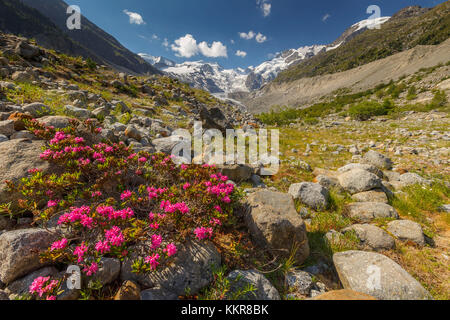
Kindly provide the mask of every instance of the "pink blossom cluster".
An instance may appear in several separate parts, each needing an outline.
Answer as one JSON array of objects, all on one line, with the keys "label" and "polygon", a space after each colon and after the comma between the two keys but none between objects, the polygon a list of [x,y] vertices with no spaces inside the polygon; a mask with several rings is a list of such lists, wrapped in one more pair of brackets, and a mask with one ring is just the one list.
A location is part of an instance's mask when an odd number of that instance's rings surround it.
[{"label": "pink blossom cluster", "polygon": [[149,199],[152,200],[152,199],[157,198],[161,195],[168,191],[168,189],[166,188],[160,188],[148,187],[147,190]]},{"label": "pink blossom cluster", "polygon": [[54,145],[65,139],[70,137],[70,135],[68,136],[63,132],[62,131],[58,131],[57,133],[56,131],[54,138],[50,140],[50,144],[53,145]]},{"label": "pink blossom cluster", "polygon": [[[59,282],[56,280],[50,280],[50,276],[46,277],[40,277],[36,278],[30,286],[29,288],[29,292],[33,294],[38,294],[40,298],[41,297],[45,294],[51,292],[58,286]],[[47,300],[54,300],[57,298],[53,296],[48,296]]]},{"label": "pink blossom cluster", "polygon": [[159,264],[159,261],[158,261],[160,258],[159,254],[155,253],[154,255],[148,256],[144,259],[145,263],[149,264],[151,270],[155,270]]},{"label": "pink blossom cluster", "polygon": [[105,231],[105,236],[108,242],[112,245],[118,247],[120,246],[125,242],[125,238],[120,228],[116,226],[114,226],[109,230]]},{"label": "pink blossom cluster", "polygon": [[209,239],[211,238],[213,234],[213,230],[211,227],[207,228],[203,227],[199,227],[194,230],[194,232],[195,236],[200,240]]},{"label": "pink blossom cluster", "polygon": [[160,208],[166,212],[167,213],[174,213],[177,211],[178,211],[183,214],[187,214],[190,211],[188,206],[184,202],[172,204],[171,203],[170,201],[164,201],[164,199],[161,203]]},{"label": "pink blossom cluster", "polygon": [[121,197],[120,197],[122,201],[126,200],[132,197],[133,193],[129,190],[124,191],[121,195]]},{"label": "pink blossom cluster", "polygon": [[154,250],[158,249],[161,245],[163,238],[162,240],[162,236],[158,235],[152,235],[151,240],[152,245],[151,249]]},{"label": "pink blossom cluster", "polygon": [[54,242],[51,246],[51,251],[59,250],[63,249],[67,247],[68,241],[66,238],[64,238],[59,241]]},{"label": "pink blossom cluster", "polygon": [[97,273],[98,269],[98,264],[94,262],[89,266],[85,266],[83,270],[83,271],[87,276],[91,276]]},{"label": "pink blossom cluster", "polygon": [[115,220],[119,219],[126,220],[131,218],[134,216],[134,212],[131,208],[127,208],[120,210],[114,210],[114,208],[110,206],[100,206],[97,208],[97,212],[102,216],[108,218],[108,220]]},{"label": "pink blossom cluster", "polygon": [[96,244],[95,248],[99,253],[104,254],[110,252],[111,249],[108,241],[100,241]]},{"label": "pink blossom cluster", "polygon": [[76,247],[73,253],[77,258],[77,262],[80,263],[83,261],[84,261],[84,256],[88,250],[88,246],[86,246],[85,242],[82,242],[80,246]]},{"label": "pink blossom cluster", "polygon": [[166,248],[162,251],[166,253],[168,257],[170,257],[176,254],[177,252],[177,246],[176,248],[175,244],[171,243],[166,246]]},{"label": "pink blossom cluster", "polygon": [[58,221],[58,225],[65,224],[74,223],[78,222],[83,226],[89,229],[91,229],[94,227],[95,223],[94,219],[92,217],[88,216],[91,210],[90,207],[84,206],[83,206],[79,208],[72,208],[72,210],[70,213],[66,213],[61,216]]}]

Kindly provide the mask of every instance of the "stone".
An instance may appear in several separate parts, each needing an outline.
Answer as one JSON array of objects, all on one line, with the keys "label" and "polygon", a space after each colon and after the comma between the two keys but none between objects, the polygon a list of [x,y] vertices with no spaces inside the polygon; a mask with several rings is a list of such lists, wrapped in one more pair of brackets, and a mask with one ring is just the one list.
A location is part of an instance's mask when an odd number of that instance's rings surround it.
[{"label": "stone", "polygon": [[166,301],[168,300],[173,301],[178,299],[177,295],[168,290],[163,289],[159,287],[149,289],[145,290],[140,293],[140,300],[155,301]]},{"label": "stone", "polygon": [[32,72],[24,71],[17,71],[13,73],[11,77],[12,80],[17,82],[28,83],[32,82],[34,79],[35,78],[33,73]]},{"label": "stone", "polygon": [[9,300],[8,294],[5,291],[1,290],[0,291],[0,301],[5,301]]},{"label": "stone", "polygon": [[188,287],[192,295],[195,294],[205,287],[213,280],[212,267],[214,266],[218,267],[221,263],[221,256],[213,244],[209,242],[190,242],[183,245],[178,245],[178,251],[172,264],[161,269],[148,274],[136,274],[132,272],[132,263],[131,259],[125,259],[122,265],[121,276],[121,281],[130,280],[137,282],[144,288],[153,288],[158,287],[177,296],[184,295]]},{"label": "stone", "polygon": [[183,140],[183,136],[178,136],[174,135],[169,137],[156,139],[152,140],[152,144],[154,145],[157,152],[161,152],[170,155],[176,146],[179,146],[180,148],[184,146],[190,146],[190,142]]},{"label": "stone", "polygon": [[354,194],[352,197],[352,199],[358,202],[372,202],[389,203],[388,198],[386,194],[383,190],[379,189],[375,189],[377,190],[372,190],[360,193]]},{"label": "stone", "polygon": [[338,179],[333,177],[329,177],[324,175],[320,175],[315,178],[314,182],[316,182],[329,190],[330,189],[335,188],[339,191],[343,190],[339,183]]},{"label": "stone", "polygon": [[429,292],[416,280],[399,265],[387,257],[377,253],[361,251],[348,251],[334,254],[333,261],[341,282],[344,288],[367,294],[381,300],[427,300],[432,298]]},{"label": "stone", "polygon": [[4,202],[10,202],[16,200],[19,195],[7,191],[7,187],[4,181],[7,180],[17,182],[28,174],[27,171],[34,168],[40,169],[46,172],[50,167],[49,163],[40,159],[39,156],[42,152],[42,147],[45,145],[43,141],[32,141],[25,139],[17,139],[4,142],[0,144],[0,199]]},{"label": "stone", "polygon": [[25,41],[21,41],[16,45],[15,49],[15,53],[21,56],[26,59],[31,59],[39,55],[40,51],[39,47],[30,44]]},{"label": "stone", "polygon": [[304,271],[299,270],[295,270],[290,272],[286,275],[286,285],[290,293],[294,292],[303,295],[309,295],[311,291],[314,286],[313,278],[310,274]]},{"label": "stone", "polygon": [[28,105],[23,106],[23,111],[25,112],[29,112],[33,117],[37,118],[49,115],[51,111],[50,107],[49,107],[46,105],[45,104],[36,102],[37,103],[26,104]]},{"label": "stone", "polygon": [[277,253],[284,252],[285,255],[289,255],[295,246],[296,250],[296,261],[300,264],[304,262],[309,255],[309,246],[306,234],[306,227],[304,222],[296,210],[292,197],[288,194],[281,193],[268,190],[261,190],[251,194],[247,198],[247,202],[248,206],[245,215],[245,221],[248,228],[257,245],[261,247],[273,250],[277,250]]},{"label": "stone", "polygon": [[15,133],[14,125],[14,121],[12,120],[3,120],[5,121],[0,121],[0,134],[7,136],[10,136]]},{"label": "stone", "polygon": [[298,199],[304,204],[308,206],[313,209],[318,211],[326,209],[329,205],[329,201],[330,197],[328,190],[319,184],[312,183],[306,182],[296,184],[292,184],[289,189],[289,194],[293,196],[294,199]]},{"label": "stone", "polygon": [[381,188],[382,184],[380,178],[374,174],[362,169],[353,169],[338,176],[339,182],[343,188],[347,191],[352,194],[360,193],[366,191],[374,189]]},{"label": "stone", "polygon": [[135,141],[140,141],[142,138],[142,136],[140,132],[134,126],[130,125],[125,129],[125,135],[129,138],[137,140]]},{"label": "stone", "polygon": [[345,234],[345,233],[353,231],[356,235],[360,241],[360,245],[362,249],[368,249],[377,251],[393,249],[395,246],[395,242],[393,238],[386,232],[380,228],[369,224],[356,224],[342,230],[341,232]]},{"label": "stone", "polygon": [[23,131],[15,132],[15,133],[11,135],[10,139],[12,140],[17,139],[27,139],[31,140],[36,139],[38,138],[33,134],[30,132],[26,130],[21,130]]},{"label": "stone", "polygon": [[58,270],[53,267],[44,267],[20,279],[16,280],[7,286],[5,291],[9,294],[14,294],[21,295],[25,294],[29,292],[29,288],[30,286],[36,278],[41,277],[53,276],[57,274]]},{"label": "stone", "polygon": [[67,115],[75,117],[80,119],[87,120],[85,119],[93,118],[94,116],[90,110],[85,109],[69,105],[65,105],[67,106],[64,106],[64,111]]},{"label": "stone", "polygon": [[250,167],[246,165],[224,165],[222,166],[218,166],[218,168],[222,174],[226,176],[231,180],[236,182],[240,182],[249,180],[254,172],[253,168]]},{"label": "stone", "polygon": [[42,118],[41,117],[38,121],[42,124],[48,126],[52,126],[57,129],[63,129],[69,127],[72,118],[65,116],[47,116]]},{"label": "stone", "polygon": [[141,298],[140,292],[141,292],[139,285],[132,281],[128,280],[123,282],[120,288],[116,294],[114,298],[114,300],[130,300],[134,301],[142,299]]},{"label": "stone", "polygon": [[39,260],[39,252],[47,249],[56,239],[55,234],[43,229],[33,228],[35,229],[24,229],[5,232],[0,237],[0,281],[7,284],[25,275],[29,272],[33,271],[45,265]]},{"label": "stone", "polygon": [[401,241],[412,242],[420,246],[425,246],[425,239],[424,234],[422,228],[418,223],[408,220],[396,220],[388,223],[387,230]]},{"label": "stone", "polygon": [[[240,270],[236,270],[232,272],[226,278],[230,280],[231,286],[230,291],[228,295],[231,300],[280,300],[279,294],[275,287],[269,282],[265,276],[256,270],[250,270],[246,271]],[[248,293],[243,296],[236,297],[232,296],[237,292],[244,289],[250,285],[253,287],[254,291]]]},{"label": "stone", "polygon": [[351,218],[364,223],[368,223],[375,219],[380,218],[391,218],[398,219],[399,216],[396,210],[391,206],[387,204],[376,202],[362,202],[349,204],[345,207],[346,211]]},{"label": "stone", "polygon": [[4,142],[9,140],[8,137],[2,134],[0,134],[0,143]]},{"label": "stone", "polygon": [[362,293],[361,293],[346,289],[342,289],[344,290],[336,290],[327,292],[317,296],[309,300],[324,300],[333,301],[331,300],[343,301],[350,300],[348,301],[355,300],[377,300],[377,299],[369,295]]},{"label": "stone", "polygon": [[0,215],[0,230],[7,230],[11,229],[14,225],[14,221],[8,217]]},{"label": "stone", "polygon": [[400,176],[400,181],[403,185],[404,187],[413,185],[418,184],[429,184],[428,180],[427,180],[415,173],[405,173]]},{"label": "stone", "polygon": [[91,287],[95,282],[99,282],[103,285],[107,285],[115,280],[119,277],[121,268],[121,264],[120,260],[111,258],[102,258],[99,265],[99,269],[95,275],[89,277],[88,282],[88,287]]},{"label": "stone", "polygon": [[338,169],[338,172],[343,173],[356,169],[359,169],[367,171],[376,175],[380,178],[382,179],[384,176],[382,171],[375,166],[368,164],[355,163],[351,163],[344,166]]},{"label": "stone", "polygon": [[382,154],[372,150],[368,151],[363,157],[363,161],[376,167],[380,169],[384,169],[388,170],[392,169],[393,165],[393,163],[391,159]]}]

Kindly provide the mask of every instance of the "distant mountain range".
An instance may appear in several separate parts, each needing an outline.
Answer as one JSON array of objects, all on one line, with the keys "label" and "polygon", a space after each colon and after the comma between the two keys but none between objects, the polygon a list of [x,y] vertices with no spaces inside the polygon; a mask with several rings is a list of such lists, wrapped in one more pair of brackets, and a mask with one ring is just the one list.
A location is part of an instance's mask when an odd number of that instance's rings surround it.
[{"label": "distant mountain range", "polygon": [[240,68],[232,69],[226,69],[216,63],[212,63],[200,61],[188,61],[178,64],[171,60],[163,57],[157,57],[143,53],[138,54],[155,67],[171,76],[178,78],[182,81],[186,82],[195,87],[206,90],[212,93],[225,93],[248,92],[260,89],[264,85],[273,80],[283,71],[315,56],[322,52],[325,52],[336,49],[357,35],[374,26],[380,25],[388,21],[390,17],[383,17],[377,19],[361,21],[353,25],[348,29],[334,42],[328,45],[318,45],[306,46],[295,49],[290,49],[277,54],[275,57],[255,67],[251,66],[245,69]]},{"label": "distant mountain range", "polygon": [[135,54],[124,47],[113,37],[82,16],[81,30],[69,30],[66,26],[66,20],[68,16],[66,12],[68,6],[63,0],[0,0],[0,31],[8,33],[18,34],[28,38],[34,38],[41,45],[70,55],[93,59],[97,63],[109,65],[117,70],[135,74],[150,74],[161,73],[157,69]]}]

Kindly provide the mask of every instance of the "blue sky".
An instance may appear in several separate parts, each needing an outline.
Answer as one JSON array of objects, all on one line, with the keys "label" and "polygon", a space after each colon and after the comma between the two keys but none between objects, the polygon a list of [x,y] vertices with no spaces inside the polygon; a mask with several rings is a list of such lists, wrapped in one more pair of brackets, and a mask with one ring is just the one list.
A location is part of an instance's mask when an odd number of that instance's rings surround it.
[{"label": "blue sky", "polygon": [[446,1],[432,0],[385,0],[381,1],[369,0],[189,0],[65,0],[68,4],[80,6],[83,15],[112,35],[133,52],[146,53],[157,56],[161,55],[178,62],[202,60],[207,61],[215,61],[227,68],[242,67],[259,64],[277,52],[306,45],[331,43],[351,25],[370,16],[366,11],[368,5],[378,5],[381,9],[381,16],[389,16],[408,5],[420,5],[424,7],[431,7]]}]

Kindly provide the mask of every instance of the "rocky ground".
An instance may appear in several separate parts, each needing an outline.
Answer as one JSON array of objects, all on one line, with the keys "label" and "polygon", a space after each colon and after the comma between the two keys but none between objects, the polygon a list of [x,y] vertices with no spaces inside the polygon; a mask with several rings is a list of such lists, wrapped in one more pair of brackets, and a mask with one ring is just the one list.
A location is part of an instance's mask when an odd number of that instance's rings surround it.
[{"label": "rocky ground", "polygon": [[[449,274],[449,150],[448,113],[432,112],[423,113],[408,112],[397,118],[380,117],[364,122],[332,115],[313,125],[294,124],[281,128],[281,170],[273,177],[260,177],[260,167],[226,166],[219,168],[238,188],[243,197],[240,209],[235,211],[234,224],[215,242],[190,242],[180,246],[176,262],[159,271],[144,275],[134,274],[129,259],[104,258],[96,276],[83,278],[87,284],[81,291],[65,288],[57,299],[114,299],[118,300],[201,299],[290,299],[349,300],[448,299],[450,291]],[[85,61],[68,57],[42,49],[20,38],[1,34],[0,39],[2,54],[0,58],[0,96],[0,202],[4,203],[0,209],[0,299],[26,299],[31,284],[36,277],[57,276],[65,273],[67,265],[41,263],[38,252],[47,249],[56,239],[51,230],[42,227],[33,215],[15,214],[15,195],[10,193],[3,181],[17,181],[30,175],[29,170],[35,168],[51,172],[50,164],[39,157],[46,143],[26,129],[26,120],[35,119],[42,124],[60,129],[67,128],[74,120],[90,119],[102,128],[101,140],[123,143],[137,151],[170,152],[172,145],[169,137],[175,128],[189,128],[193,120],[201,120],[205,128],[223,129],[238,126],[257,126],[257,121],[249,114],[232,105],[222,103],[205,92],[194,90],[172,79],[161,77],[137,77],[119,74],[100,66],[91,66]]]}]

